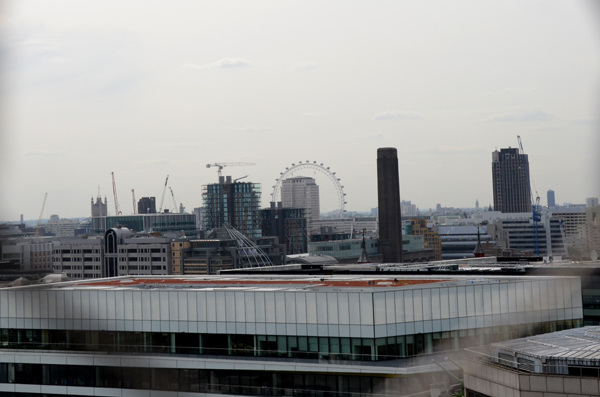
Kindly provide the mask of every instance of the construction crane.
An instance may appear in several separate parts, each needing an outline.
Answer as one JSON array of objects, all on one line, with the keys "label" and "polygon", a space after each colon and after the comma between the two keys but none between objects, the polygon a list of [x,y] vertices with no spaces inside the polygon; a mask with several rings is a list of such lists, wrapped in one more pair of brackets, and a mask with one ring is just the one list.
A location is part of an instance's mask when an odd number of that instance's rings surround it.
[{"label": "construction crane", "polygon": [[122,213],[119,206],[117,194],[116,187],[114,172],[111,172],[112,178],[112,183],[114,200],[115,210],[115,215],[121,215]]},{"label": "construction crane", "polygon": [[136,206],[136,202],[135,195],[133,187],[131,190],[132,194],[133,213],[133,214],[137,214]]},{"label": "construction crane", "polygon": [[254,166],[255,164],[256,163],[246,162],[222,162],[218,163],[207,164],[205,168],[215,167],[219,168],[217,169],[218,177],[222,177],[222,170],[224,167],[235,166]]},{"label": "construction crane", "polygon": [[536,196],[534,201],[533,197],[532,186],[530,175],[529,176],[528,168],[525,163],[525,154],[520,136],[517,136],[520,150],[523,170],[525,174],[525,178],[530,188],[530,198],[532,214],[533,229],[534,235],[534,255],[538,256],[540,255],[539,244],[539,237],[538,224],[541,220],[540,202],[540,198],[536,188]]},{"label": "construction crane", "polygon": [[164,198],[167,186],[169,175],[167,175],[165,181],[163,189],[161,201],[159,209],[159,213],[162,213],[163,211]]},{"label": "construction crane", "polygon": [[48,193],[46,192],[44,196],[44,197],[40,213],[38,220],[35,236],[38,236],[40,230],[42,218],[46,202]]},{"label": "construction crane", "polygon": [[173,209],[174,207],[174,212],[176,212],[178,207],[177,204],[172,188],[169,185],[169,188],[173,202],[174,206]]}]

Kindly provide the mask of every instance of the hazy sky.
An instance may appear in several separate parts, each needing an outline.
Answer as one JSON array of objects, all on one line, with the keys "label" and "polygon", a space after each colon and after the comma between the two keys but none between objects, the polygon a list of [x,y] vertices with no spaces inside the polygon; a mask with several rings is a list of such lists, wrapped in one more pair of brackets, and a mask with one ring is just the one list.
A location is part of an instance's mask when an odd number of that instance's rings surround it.
[{"label": "hazy sky", "polygon": [[[38,219],[45,191],[48,195],[44,216],[90,216],[90,199],[100,193],[109,199],[109,213],[114,213],[111,172],[115,173],[120,207],[124,214],[132,213],[132,187],[137,197],[161,196],[166,175],[175,196],[189,210],[201,205],[202,185],[216,181],[216,169],[206,169],[207,162],[253,162],[257,165],[225,168],[224,173],[262,184],[265,207],[279,173],[300,160],[320,161],[335,170],[345,189],[348,210],[368,210],[376,205],[376,152],[379,147],[398,147],[402,197],[422,209],[441,205],[463,207],[492,203],[491,154],[497,148],[518,146],[517,135],[521,135],[536,189],[546,204],[546,190],[555,189],[557,202],[583,203],[586,197],[600,197],[599,125],[600,85],[600,23],[594,3],[579,1],[203,1],[55,1],[5,0],[0,3],[0,220]],[[168,191],[164,203],[173,203]]]}]

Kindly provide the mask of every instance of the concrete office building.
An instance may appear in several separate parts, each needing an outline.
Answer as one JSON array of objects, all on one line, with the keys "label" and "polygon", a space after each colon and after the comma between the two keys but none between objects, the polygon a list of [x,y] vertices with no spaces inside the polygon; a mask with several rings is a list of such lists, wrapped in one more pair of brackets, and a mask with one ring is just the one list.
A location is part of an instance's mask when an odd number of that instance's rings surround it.
[{"label": "concrete office building", "polygon": [[29,272],[39,272],[52,271],[52,261],[53,237],[23,237],[21,238],[8,238],[0,240],[0,260],[2,261],[14,263],[20,271]]},{"label": "concrete office building", "polygon": [[466,396],[476,397],[507,396],[536,396],[543,397],[566,396],[600,396],[600,327],[584,327],[491,344],[489,351],[479,351],[466,361],[464,367],[464,377]]},{"label": "concrete office building", "polygon": [[529,176],[529,170],[528,155],[519,153],[519,149],[508,148],[504,148],[499,151],[495,150],[492,154],[492,176],[493,188],[494,210],[505,213],[510,213],[531,212],[531,198]]},{"label": "concrete office building", "polygon": [[378,217],[374,216],[357,216],[359,217],[343,218],[335,218],[321,219],[311,223],[311,236],[326,234],[344,234],[353,237],[362,236],[363,230],[367,236],[377,236],[379,232],[379,224]]},{"label": "concrete office building", "polygon": [[487,227],[478,225],[457,225],[455,226],[437,226],[436,230],[440,237],[442,250],[442,259],[446,260],[468,258],[473,258],[475,249],[479,240],[482,243],[493,243],[492,237],[487,234]]},{"label": "concrete office building", "polygon": [[597,197],[589,197],[591,198],[586,198],[586,206],[587,208],[596,207],[599,205],[599,202]]},{"label": "concrete office building", "polygon": [[429,390],[432,374],[445,374],[432,361],[436,354],[445,357],[466,347],[496,342],[518,336],[579,326],[582,318],[580,280],[571,277],[387,276],[254,276],[236,277],[134,276],[0,289],[0,393],[20,393],[105,396],[126,395],[150,395],[150,391],[165,392],[252,395],[279,395],[341,393],[404,395]]},{"label": "concrete office building", "polygon": [[283,208],[300,208],[304,209],[309,224],[314,220],[320,219],[320,203],[319,188],[314,178],[300,176],[285,179],[282,181],[281,190],[281,202]]},{"label": "concrete office building", "polygon": [[128,275],[164,275],[171,274],[171,259],[170,238],[153,236],[142,236],[136,235],[126,228],[115,228],[107,230],[103,237],[96,237],[84,239],[74,239],[55,241],[53,250],[52,259],[54,273],[62,273],[72,279],[82,279],[108,277]]},{"label": "concrete office building", "polygon": [[70,237],[75,236],[77,230],[81,228],[81,225],[78,219],[60,219],[58,215],[51,215],[51,216],[48,222],[44,224],[45,234],[52,235],[59,237]]},{"label": "concrete office building", "polygon": [[215,184],[204,185],[202,194],[204,211],[204,228],[208,230],[220,228],[228,224],[249,238],[261,237],[261,225],[259,216],[261,192],[260,184],[247,182],[240,182],[232,181],[231,176],[224,177],[219,175],[219,183]]},{"label": "concrete office building", "polygon": [[92,228],[95,234],[104,234],[106,230],[117,227],[125,227],[136,233],[184,234],[190,236],[196,236],[197,231],[196,226],[196,214],[158,213],[156,214],[146,214],[126,215],[99,217],[92,218]]},{"label": "concrete office building", "polygon": [[400,190],[397,152],[396,148],[379,148],[377,151],[377,174],[378,196],[380,247],[383,262],[402,262],[402,225],[400,199]]}]

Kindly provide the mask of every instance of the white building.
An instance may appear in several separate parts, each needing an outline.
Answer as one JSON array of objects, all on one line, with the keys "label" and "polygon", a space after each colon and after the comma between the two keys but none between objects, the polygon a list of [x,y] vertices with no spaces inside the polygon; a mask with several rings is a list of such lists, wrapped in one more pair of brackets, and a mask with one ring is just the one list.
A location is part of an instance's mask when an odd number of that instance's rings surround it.
[{"label": "white building", "polygon": [[70,239],[56,242],[52,256],[53,267],[54,273],[63,273],[72,279],[81,279],[131,275],[164,275],[171,274],[171,238],[150,236],[136,236],[128,228],[114,228],[108,230],[103,239],[99,237],[84,239]]},{"label": "white building", "polygon": [[287,208],[301,208],[305,209],[309,222],[320,219],[320,210],[319,187],[316,183],[314,178],[299,176],[282,180],[281,193],[281,197],[282,207]]},{"label": "white building", "polygon": [[81,227],[80,223],[78,219],[60,219],[58,215],[52,215],[47,223],[43,224],[46,233],[50,233],[58,237],[71,237],[75,235],[75,230]]},{"label": "white building", "polygon": [[576,277],[430,276],[383,276],[378,274],[373,276],[176,276],[134,276],[0,289],[0,393],[19,393],[104,396],[155,395],[169,391],[181,396],[228,394],[248,395],[313,395],[357,393],[363,395],[392,395],[417,393],[429,389],[433,372],[442,377],[444,373],[431,360],[437,354],[445,357],[464,348],[508,339],[515,336],[579,326],[582,321],[581,283]]}]

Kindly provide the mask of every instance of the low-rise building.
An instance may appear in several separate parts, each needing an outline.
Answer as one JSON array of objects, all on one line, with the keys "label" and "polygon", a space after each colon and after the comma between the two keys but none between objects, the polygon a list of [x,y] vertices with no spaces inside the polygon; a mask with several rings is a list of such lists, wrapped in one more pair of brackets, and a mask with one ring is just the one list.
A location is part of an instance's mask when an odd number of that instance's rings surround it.
[{"label": "low-rise building", "polygon": [[464,367],[464,382],[467,396],[477,397],[506,396],[538,396],[542,397],[563,396],[600,396],[600,327],[584,327],[522,338],[492,344],[489,350],[472,352],[477,354],[466,360]]},{"label": "low-rise building", "polygon": [[121,276],[126,275],[164,275],[171,274],[171,238],[148,235],[137,235],[127,228],[115,228],[107,230],[103,237],[96,237],[62,240],[56,241],[52,256],[53,269],[55,273],[62,273],[73,279],[82,279]]},{"label": "low-rise building", "polygon": [[435,276],[374,275],[343,276],[135,276],[45,284],[0,289],[0,393],[68,394],[106,396],[172,392],[249,395],[351,394],[391,396],[429,391],[432,375],[443,377],[445,373],[432,360],[460,352],[464,348],[508,339],[516,335],[527,335],[579,326],[582,316],[580,279],[571,277]]}]

